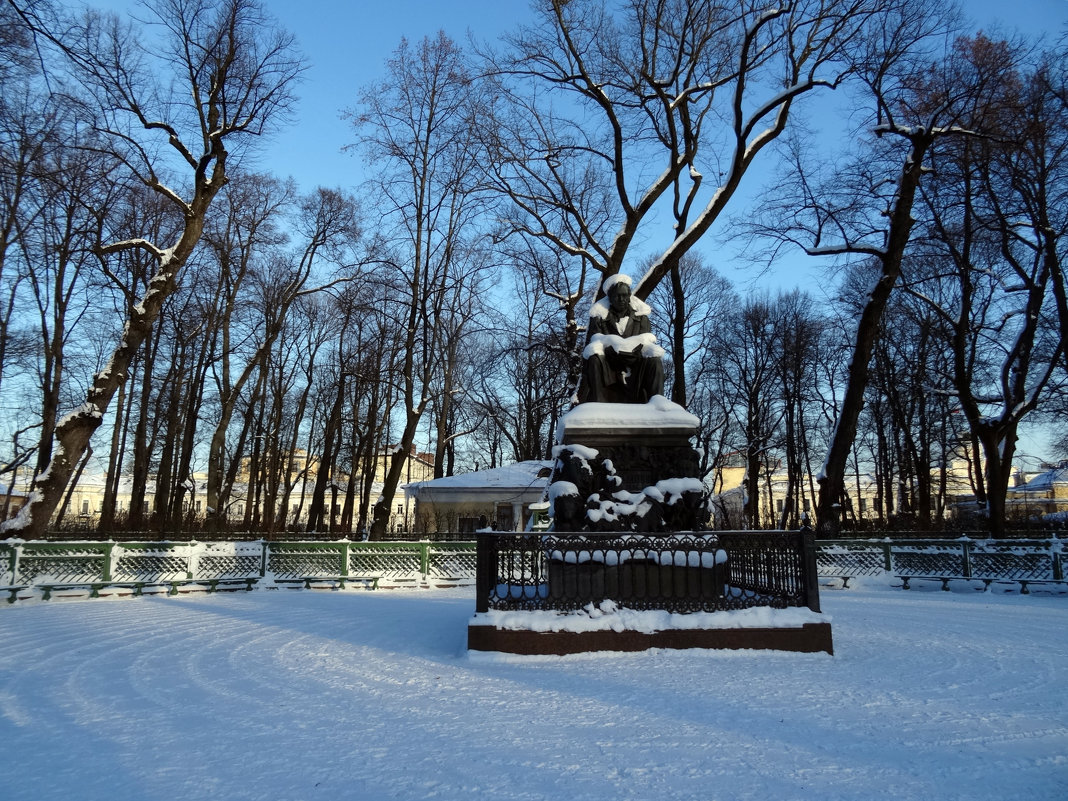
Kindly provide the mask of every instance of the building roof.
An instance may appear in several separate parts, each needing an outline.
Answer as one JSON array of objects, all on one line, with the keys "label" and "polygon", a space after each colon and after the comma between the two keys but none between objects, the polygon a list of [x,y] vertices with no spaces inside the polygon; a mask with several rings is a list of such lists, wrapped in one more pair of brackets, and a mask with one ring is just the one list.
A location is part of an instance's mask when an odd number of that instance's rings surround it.
[{"label": "building roof", "polygon": [[1045,492],[1051,491],[1055,485],[1068,485],[1068,463],[1062,463],[1061,465],[1040,474],[1024,484],[1011,488],[1012,492],[1020,493]]},{"label": "building roof", "polygon": [[420,482],[415,482],[405,485],[405,491],[417,498],[424,492],[480,490],[521,492],[528,490],[542,490],[547,486],[553,462],[545,460],[529,460],[495,468],[482,470]]}]

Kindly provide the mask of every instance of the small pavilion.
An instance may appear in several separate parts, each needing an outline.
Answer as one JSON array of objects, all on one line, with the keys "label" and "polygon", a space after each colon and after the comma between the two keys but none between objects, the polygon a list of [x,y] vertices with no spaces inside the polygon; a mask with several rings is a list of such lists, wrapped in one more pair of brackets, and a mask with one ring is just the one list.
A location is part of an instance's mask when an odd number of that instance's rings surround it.
[{"label": "small pavilion", "polygon": [[522,531],[526,529],[534,505],[542,501],[552,468],[552,461],[530,460],[494,468],[408,484],[404,488],[407,495],[415,500],[415,533],[430,533],[443,532],[472,533],[480,528],[490,527],[499,531]]}]

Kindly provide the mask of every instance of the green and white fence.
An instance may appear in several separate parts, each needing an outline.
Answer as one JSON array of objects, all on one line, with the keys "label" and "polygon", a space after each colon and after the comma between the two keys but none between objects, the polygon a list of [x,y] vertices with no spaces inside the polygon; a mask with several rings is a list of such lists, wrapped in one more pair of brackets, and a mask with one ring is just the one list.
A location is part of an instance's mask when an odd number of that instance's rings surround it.
[{"label": "green and white fence", "polygon": [[[475,584],[476,543],[460,541],[410,542],[291,541],[189,542],[59,542],[0,540],[0,596],[12,600],[33,597],[46,598],[63,589],[87,590],[92,596],[109,589],[124,588],[136,594],[149,591],[173,593],[184,591],[330,584],[334,586],[417,587]],[[1051,583],[1066,586],[1062,540],[1055,537],[1039,540],[989,540],[964,537],[955,540],[887,539],[821,540],[816,543],[817,576],[848,582],[856,577],[890,575],[900,578],[907,589],[911,580],[939,579],[945,589],[951,580],[968,580],[989,586],[992,582],[1016,582],[1025,593],[1029,585]]]},{"label": "green and white fence", "polygon": [[1029,584],[1063,584],[1065,580],[1063,560],[1063,542],[1055,537],[1041,540],[996,540],[962,537],[954,540],[888,539],[848,540],[825,540],[817,542],[817,573],[822,578],[840,578],[846,586],[852,578],[891,574],[902,580],[904,589],[909,589],[911,579],[940,580],[945,590],[951,580],[966,580],[983,583],[986,587],[995,582],[1015,582],[1025,594]]},{"label": "green and white fence", "polygon": [[10,540],[0,543],[0,588],[12,601],[35,589],[46,599],[60,589],[86,588],[94,595],[107,588],[128,587],[138,593],[157,587],[173,594],[185,589],[252,588],[321,581],[339,583],[363,581],[374,586],[439,586],[474,583],[475,545],[467,542],[264,542],[43,542]]}]

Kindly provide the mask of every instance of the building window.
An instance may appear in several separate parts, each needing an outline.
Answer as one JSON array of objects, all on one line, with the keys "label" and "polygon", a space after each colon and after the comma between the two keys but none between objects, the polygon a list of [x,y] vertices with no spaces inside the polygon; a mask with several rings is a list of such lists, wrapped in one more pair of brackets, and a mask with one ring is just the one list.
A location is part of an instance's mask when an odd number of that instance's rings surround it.
[{"label": "building window", "polygon": [[89,514],[89,500],[82,500],[82,507],[81,512],[84,516]]},{"label": "building window", "polygon": [[499,531],[513,531],[515,528],[515,524],[512,506],[509,504],[499,504],[496,509],[496,529]]}]

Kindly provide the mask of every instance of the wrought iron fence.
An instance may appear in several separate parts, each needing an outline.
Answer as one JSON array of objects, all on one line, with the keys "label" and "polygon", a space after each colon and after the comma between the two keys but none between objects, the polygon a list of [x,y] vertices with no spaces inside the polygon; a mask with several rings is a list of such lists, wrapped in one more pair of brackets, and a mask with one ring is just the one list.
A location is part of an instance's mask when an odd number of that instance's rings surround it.
[{"label": "wrought iron fence", "polygon": [[87,586],[96,591],[110,585],[125,584],[169,586],[171,590],[184,583],[203,583],[214,589],[218,583],[233,580],[250,586],[290,580],[372,578],[382,586],[397,586],[440,583],[471,583],[474,577],[475,547],[473,542],[430,543],[356,542],[171,542],[46,542],[0,541],[0,588],[7,589],[12,600],[16,590],[35,587]]},{"label": "wrought iron fence", "polygon": [[520,534],[487,532],[478,534],[478,563],[476,581],[476,612],[492,609],[533,609],[574,610],[609,600],[632,609],[658,609],[676,612],[716,611],[761,606],[807,606],[819,612],[818,587],[815,570],[815,547],[811,532],[713,532],[648,535],[617,533],[560,533]]}]

